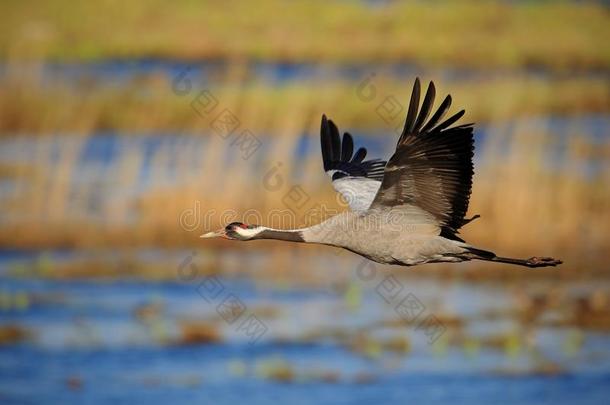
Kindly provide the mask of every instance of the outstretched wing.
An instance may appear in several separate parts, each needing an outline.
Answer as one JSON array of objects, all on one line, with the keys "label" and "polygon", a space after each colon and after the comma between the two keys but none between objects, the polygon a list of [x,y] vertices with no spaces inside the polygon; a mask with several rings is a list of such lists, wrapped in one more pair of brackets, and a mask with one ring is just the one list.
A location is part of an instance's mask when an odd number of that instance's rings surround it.
[{"label": "outstretched wing", "polygon": [[379,189],[384,173],[385,160],[364,160],[367,153],[366,149],[361,147],[354,154],[354,145],[353,138],[349,133],[345,133],[342,140],[337,126],[323,114],[321,124],[321,145],[324,169],[331,178],[333,186],[343,197],[354,212],[363,213],[368,209]]},{"label": "outstretched wing", "polygon": [[433,106],[435,95],[435,87],[431,81],[420,110],[419,108],[420,90],[420,81],[416,79],[411,98],[406,121],[395,152],[386,165],[381,186],[370,208],[375,209],[403,206],[417,207],[432,215],[436,223],[441,229],[441,235],[461,241],[456,235],[458,229],[469,221],[463,219],[467,211],[471,192],[473,171],[472,157],[474,152],[473,129],[472,124],[452,126],[464,113],[463,109],[446,120],[441,121],[451,104],[451,96],[447,96],[431,118],[427,120]]}]

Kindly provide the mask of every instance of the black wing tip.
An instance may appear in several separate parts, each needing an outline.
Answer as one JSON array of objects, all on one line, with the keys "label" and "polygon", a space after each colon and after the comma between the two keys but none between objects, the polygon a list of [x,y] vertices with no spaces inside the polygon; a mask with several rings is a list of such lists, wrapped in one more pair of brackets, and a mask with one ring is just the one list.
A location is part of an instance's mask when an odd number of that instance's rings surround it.
[{"label": "black wing tip", "polygon": [[364,160],[367,154],[367,149],[364,147],[358,147],[355,151],[353,137],[349,132],[344,132],[342,137],[333,121],[324,114],[322,114],[321,121],[321,146],[323,165],[325,171],[336,170],[340,170],[344,173],[335,173],[332,179],[333,181],[346,176],[365,177],[377,179],[381,180],[383,173],[383,168],[386,162],[381,160]]},{"label": "black wing tip", "polygon": [[452,100],[451,96],[447,95],[432,117],[428,121],[428,118],[433,109],[433,106],[436,95],[436,87],[432,79],[429,83],[421,106],[420,107],[421,87],[420,77],[416,77],[414,82],[403,130],[398,143],[400,144],[408,134],[429,132],[437,128],[437,125],[451,106]]},{"label": "black wing tip", "polygon": [[436,90],[433,82],[430,81],[419,112],[417,115],[414,125],[413,124],[412,132],[419,133],[425,122],[428,118],[433,107],[434,102],[436,95]]},{"label": "black wing tip", "polygon": [[330,129],[326,115],[322,113],[321,123],[320,136],[323,165],[324,170],[327,171],[331,169],[333,157],[331,136]]},{"label": "black wing tip", "polygon": [[321,121],[321,129],[322,133],[327,130],[328,126],[328,119],[326,115],[327,114],[322,114]]},{"label": "black wing tip", "polygon": [[[434,99],[436,95],[436,88],[434,81],[430,81],[423,101],[421,107],[419,105],[421,90],[421,85],[420,78],[416,77],[414,83],[404,127],[403,131],[399,140],[400,144],[409,133],[425,133],[435,131],[441,131],[450,127],[465,114],[464,108],[444,121],[442,120],[452,104],[452,97],[450,94],[445,97],[443,101],[429,120],[428,117],[433,108]],[[469,126],[465,124],[459,127]]]},{"label": "black wing tip", "polygon": [[322,138],[323,139],[329,136],[329,129],[328,120],[325,114],[323,114],[321,118],[320,134]]},{"label": "black wing tip", "polygon": [[462,118],[465,113],[465,109],[462,109],[435,127],[434,130],[441,131],[447,129],[461,118]]},{"label": "black wing tip", "polygon": [[364,160],[367,154],[367,149],[363,147],[359,147],[352,159],[352,162],[355,163],[362,163]]},{"label": "black wing tip", "polygon": [[351,159],[353,151],[353,140],[351,135],[346,132],[342,138],[337,127],[333,121],[326,116],[326,114],[322,114],[321,121],[321,128],[320,133],[322,157],[324,170],[327,171],[334,169],[339,162],[347,162]]},{"label": "black wing tip", "polygon": [[341,161],[344,162],[348,162],[352,159],[354,145],[353,141],[353,137],[347,132],[345,132],[341,141]]},{"label": "black wing tip", "polygon": [[327,119],[327,122],[334,136],[336,134],[338,135],[339,133],[337,125],[336,125],[332,119]]},{"label": "black wing tip", "polygon": [[418,113],[421,88],[419,77],[416,77],[413,87],[409,104],[408,109],[407,116],[403,130],[403,134],[411,133],[415,125]]}]

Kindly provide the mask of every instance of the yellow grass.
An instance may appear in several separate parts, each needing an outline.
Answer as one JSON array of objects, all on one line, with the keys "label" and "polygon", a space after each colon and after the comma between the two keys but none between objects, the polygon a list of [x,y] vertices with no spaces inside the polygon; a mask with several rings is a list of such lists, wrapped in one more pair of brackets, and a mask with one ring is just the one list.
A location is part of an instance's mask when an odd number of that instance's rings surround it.
[{"label": "yellow grass", "polygon": [[[338,200],[320,166],[315,128],[301,120],[285,120],[283,137],[266,140],[273,145],[252,160],[242,161],[231,143],[213,134],[208,148],[203,143],[185,142],[174,148],[162,147],[151,157],[153,185],[141,194],[135,192],[144,156],[141,149],[123,150],[111,169],[99,177],[105,184],[76,185],[72,180],[78,169],[76,160],[85,142],[60,143],[59,163],[51,163],[52,149],[49,137],[19,137],[34,143],[38,155],[33,165],[4,168],[4,177],[15,180],[17,187],[3,205],[4,225],[0,231],[0,244],[5,247],[79,247],[202,246],[198,235],[206,228],[214,228],[234,219],[242,219],[247,210],[254,209],[260,213],[260,218],[251,213],[247,221],[260,221],[267,225],[298,226],[314,221],[306,215],[309,208],[320,203],[337,210],[346,209]],[[568,261],[592,265],[608,258],[610,211],[610,172],[609,168],[610,144],[607,138],[594,143],[574,127],[567,150],[557,158],[554,168],[546,167],[547,149],[558,141],[548,130],[517,125],[512,131],[498,131],[491,133],[484,149],[479,150],[470,213],[479,213],[483,217],[464,228],[463,236],[475,245],[513,255],[524,256],[536,254],[555,255]],[[285,197],[294,185],[299,185],[310,197],[303,209],[291,205],[296,214],[288,220],[267,216],[274,210],[287,210]],[[313,153],[301,161],[290,164],[298,136],[305,128],[314,139]],[[283,182],[277,189],[268,187],[265,175],[282,162],[277,172]],[[181,214],[196,208],[200,221],[180,223]],[[603,168],[593,177],[583,172],[584,164],[599,164]],[[274,243],[247,244],[244,249],[275,247]],[[95,209],[88,208],[95,195],[102,197]],[[294,103],[292,117],[297,117],[302,104]],[[234,156],[236,163],[229,165],[221,156]],[[221,219],[220,214],[228,209],[235,210],[234,214]],[[182,162],[175,165],[175,176],[169,176],[172,161]],[[203,220],[208,210],[216,210],[207,223]]]},{"label": "yellow grass", "polygon": [[[61,132],[88,134],[94,131],[116,130],[123,132],[185,132],[205,135],[213,119],[224,109],[229,109],[249,129],[258,134],[281,135],[294,120],[302,120],[313,128],[317,125],[321,114],[326,113],[348,129],[384,130],[388,127],[375,111],[389,97],[394,97],[406,109],[413,79],[406,79],[371,70],[370,74],[354,80],[329,80],[317,79],[291,81],[277,86],[261,81],[247,81],[248,69],[241,73],[231,74],[204,87],[195,87],[186,95],[174,94],[172,78],[162,74],[142,76],[124,84],[101,83],[94,80],[74,83],[61,80],[42,80],[39,73],[12,72],[0,79],[0,136],[20,132],[31,134],[47,134]],[[479,123],[536,115],[576,115],[584,113],[607,113],[610,109],[610,87],[607,79],[601,76],[543,77],[516,73],[508,75],[478,76],[474,80],[442,81],[442,71],[429,71],[421,80],[435,80],[440,97],[450,92],[455,100],[455,108],[466,108],[466,119]],[[204,90],[210,92],[219,103],[209,115],[201,116],[195,112],[192,105]],[[373,87],[376,95],[371,100],[365,98]],[[194,70],[188,77],[193,81],[198,75]]]},{"label": "yellow grass", "polygon": [[66,0],[55,0],[46,2],[8,1],[0,2],[0,59],[86,59],[159,57],[177,59],[239,58],[302,61],[411,61],[428,67],[449,65],[490,68],[543,67],[556,70],[573,69],[607,69],[610,65],[610,50],[607,40],[610,27],[607,9],[597,2],[526,2],[480,1],[388,2],[374,6],[365,1],[284,1],[280,0],[248,1],[154,1],[135,0],[128,3],[111,1],[74,3]]}]

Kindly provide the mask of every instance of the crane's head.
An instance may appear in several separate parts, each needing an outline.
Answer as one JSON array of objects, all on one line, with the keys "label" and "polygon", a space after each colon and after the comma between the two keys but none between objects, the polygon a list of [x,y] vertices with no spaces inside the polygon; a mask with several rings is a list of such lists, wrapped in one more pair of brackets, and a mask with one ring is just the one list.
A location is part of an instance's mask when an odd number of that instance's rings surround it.
[{"label": "crane's head", "polygon": [[246,241],[254,238],[261,232],[266,228],[258,225],[250,225],[239,222],[233,222],[218,230],[207,233],[200,236],[202,238],[209,238],[220,237],[231,240],[237,240]]}]

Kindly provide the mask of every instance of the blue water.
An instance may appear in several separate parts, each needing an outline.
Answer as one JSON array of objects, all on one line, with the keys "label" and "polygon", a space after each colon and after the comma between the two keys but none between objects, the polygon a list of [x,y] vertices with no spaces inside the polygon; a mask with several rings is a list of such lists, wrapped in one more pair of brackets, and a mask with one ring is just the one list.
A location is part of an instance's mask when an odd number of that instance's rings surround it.
[{"label": "blue water", "polygon": [[[70,63],[48,62],[41,66],[22,64],[19,69],[35,69],[41,73],[43,78],[49,81],[55,80],[86,81],[91,80],[110,81],[115,85],[120,84],[144,75],[162,75],[173,79],[185,73],[196,84],[212,82],[225,76],[234,62],[226,59],[185,61],[152,58],[140,59],[113,59],[84,63]],[[293,81],[314,80],[360,80],[372,74],[388,77],[404,78],[408,83],[416,76],[423,76],[430,73],[430,69],[411,62],[381,63],[370,63],[348,62],[342,63],[286,62],[270,62],[252,59],[246,62],[244,66],[248,72],[247,80],[253,79],[273,84],[281,84]],[[434,71],[434,76],[445,81],[462,81],[488,79],[495,77],[515,75],[541,78],[564,77],[568,74],[572,79],[577,76],[607,78],[609,72],[601,68],[558,73],[550,71],[541,66],[532,66],[525,69],[514,70],[510,69],[497,69],[493,70],[472,68],[446,67]],[[8,66],[0,64],[0,75],[5,74]]]},{"label": "blue water", "polygon": [[[340,362],[344,356],[331,348],[319,347],[289,348],[262,347],[255,350],[248,350],[242,347],[199,347],[161,350],[135,348],[125,349],[81,351],[46,351],[24,348],[12,349],[12,353],[0,350],[1,363],[12,362],[10,374],[3,369],[2,394],[3,403],[106,403],[110,402],[159,404],[184,402],[223,404],[246,403],[254,404],[283,403],[301,404],[320,403],[332,404],[375,403],[464,404],[481,403],[540,404],[601,404],[607,402],[610,374],[576,374],[550,378],[537,376],[501,377],[468,372],[434,373],[398,373],[381,377],[370,383],[358,383],[347,381],[332,383],[309,382],[287,383],[264,381],[248,378],[225,377],[224,365],[232,356],[253,360],[269,351],[289,357],[295,351],[294,357],[321,358]],[[65,381],[67,375],[79,375],[83,381],[82,388],[67,389]]]},{"label": "blue water", "polygon": [[[433,342],[413,325],[383,326],[398,318],[375,289],[377,283],[353,278],[349,287],[361,291],[362,298],[352,305],[343,291],[330,285],[307,288],[258,282],[248,279],[219,278],[224,288],[221,297],[206,300],[198,288],[202,279],[182,280],[178,277],[160,282],[129,281],[52,281],[15,274],[29,260],[41,261],[40,256],[7,252],[0,262],[0,324],[20,324],[33,334],[23,342],[0,347],[0,400],[4,403],[144,403],[153,404],[189,402],[223,404],[244,403],[406,403],[457,404],[502,402],[511,404],[570,403],[602,404],[610,392],[610,334],[581,330],[582,343],[575,351],[566,349],[574,329],[535,326],[533,348],[520,347],[515,353],[484,346],[473,352],[447,343],[450,331]],[[481,337],[520,329],[513,319],[487,320],[478,316],[487,311],[515,308],[511,295],[503,285],[440,284],[432,280],[406,279],[401,281],[406,291],[414,292],[429,312],[439,314],[449,311],[464,318],[466,334]],[[257,313],[268,329],[260,338],[252,343],[237,326],[218,318],[217,303],[231,292],[246,306],[245,314]],[[411,347],[407,352],[382,351],[370,354],[352,349],[329,331],[340,330],[352,339],[364,332],[378,338],[407,337]],[[212,322],[223,335],[221,343],[179,344],[180,324],[184,320]],[[275,380],[268,372],[277,363],[289,366],[292,376],[286,381]],[[158,313],[149,322],[136,315],[141,308],[158,308]],[[541,362],[557,365],[556,371],[546,376],[538,367]],[[168,261],[168,275],[176,271],[181,253]],[[536,281],[526,287],[541,290],[554,284],[549,281]],[[27,305],[10,305],[18,294],[29,296]],[[593,285],[580,282],[571,286],[574,292],[585,291]],[[52,260],[68,260],[69,252],[59,252]],[[264,315],[263,308],[275,308],[275,315]],[[607,288],[599,281],[594,288]],[[153,253],[143,253],[143,257],[154,257]]]}]

